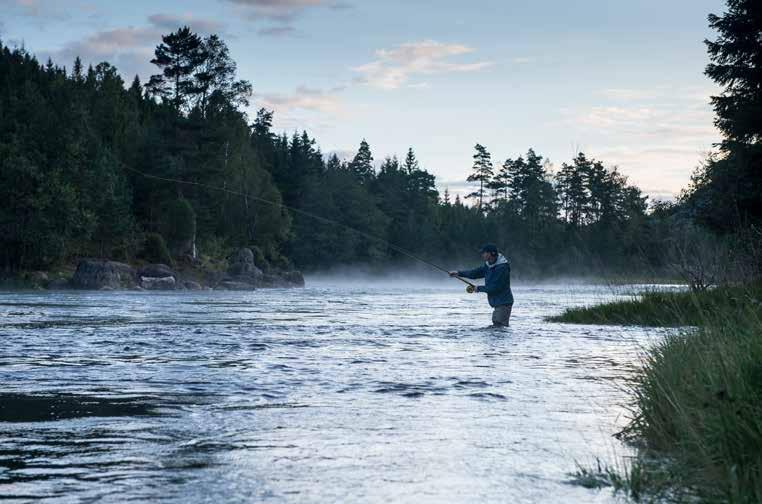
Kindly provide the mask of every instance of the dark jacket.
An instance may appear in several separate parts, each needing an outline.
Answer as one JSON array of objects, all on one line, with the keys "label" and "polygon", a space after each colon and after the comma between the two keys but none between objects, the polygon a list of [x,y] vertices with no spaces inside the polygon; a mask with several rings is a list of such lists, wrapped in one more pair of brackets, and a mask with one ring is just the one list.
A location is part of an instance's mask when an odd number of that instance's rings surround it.
[{"label": "dark jacket", "polygon": [[485,285],[477,287],[477,292],[483,292],[488,294],[488,303],[493,307],[504,305],[512,305],[514,301],[510,285],[510,262],[501,254],[495,264],[491,265],[485,264],[472,270],[457,271],[459,276],[471,279],[485,278]]}]

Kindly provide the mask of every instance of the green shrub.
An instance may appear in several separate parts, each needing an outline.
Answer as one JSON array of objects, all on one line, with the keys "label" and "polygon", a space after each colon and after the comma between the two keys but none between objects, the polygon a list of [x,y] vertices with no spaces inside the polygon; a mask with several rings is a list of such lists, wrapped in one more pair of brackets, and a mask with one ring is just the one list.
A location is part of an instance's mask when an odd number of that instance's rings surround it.
[{"label": "green shrub", "polygon": [[699,501],[750,503],[762,502],[762,286],[720,288],[698,293],[649,293],[636,300],[590,308],[572,313],[579,319],[631,323],[667,321],[674,325],[694,325],[669,335],[647,351],[642,369],[631,384],[633,420],[622,433],[624,438],[636,442],[640,449],[627,472],[621,475],[625,491],[634,499],[667,496],[674,500],[694,498]]},{"label": "green shrub", "polygon": [[173,265],[173,261],[164,239],[159,233],[147,233],[145,239],[142,257],[148,261],[154,263],[161,263],[172,266]]},{"label": "green shrub", "polygon": [[196,216],[191,204],[186,198],[180,198],[167,204],[164,214],[164,219],[163,229],[169,243],[173,245],[192,240],[196,232]]},{"label": "green shrub", "polygon": [[251,249],[254,255],[254,262],[256,266],[260,269],[264,271],[269,269],[269,264],[265,256],[260,247],[256,246],[252,246]]}]

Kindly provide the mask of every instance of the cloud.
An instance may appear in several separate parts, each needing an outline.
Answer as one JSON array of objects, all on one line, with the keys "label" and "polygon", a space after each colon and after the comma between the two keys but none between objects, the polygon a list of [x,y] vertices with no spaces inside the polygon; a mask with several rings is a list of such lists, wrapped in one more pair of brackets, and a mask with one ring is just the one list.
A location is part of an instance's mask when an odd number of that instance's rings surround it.
[{"label": "cloud", "polygon": [[59,50],[41,52],[40,56],[43,60],[49,57],[56,63],[69,66],[76,57],[80,57],[85,65],[108,61],[117,67],[125,78],[129,78],[135,74],[146,75],[153,69],[149,62],[153,55],[154,44],[160,40],[161,30],[153,26],[139,28],[131,27],[100,31],[80,40],[70,42],[66,44]]},{"label": "cloud", "polygon": [[345,112],[343,105],[337,94],[337,93],[343,89],[339,87],[326,90],[315,89],[304,86],[298,86],[294,92],[289,94],[271,93],[259,94],[262,105],[266,108],[271,109],[283,114],[288,114],[299,111],[309,111],[318,112],[335,116],[340,116]]},{"label": "cloud", "polygon": [[248,17],[253,20],[259,20],[263,19],[281,22],[289,22],[309,8],[325,7],[334,8],[343,8],[345,4],[323,0],[226,0],[227,2],[232,3],[244,9],[248,12]]},{"label": "cloud", "polygon": [[107,61],[117,67],[125,80],[129,80],[136,74],[144,78],[156,72],[156,68],[149,62],[153,58],[156,45],[160,43],[162,35],[186,25],[201,35],[224,32],[225,24],[212,19],[199,18],[186,14],[166,14],[161,13],[148,16],[148,25],[137,27],[127,27],[98,31],[82,39],[68,42],[61,49],[40,52],[38,56],[43,61],[49,57],[58,64],[70,66],[76,57],[80,57],[85,65]]},{"label": "cloud", "polygon": [[587,138],[586,144],[582,150],[609,163],[619,165],[623,173],[631,177],[631,181],[656,197],[662,197],[666,194],[677,194],[688,182],[690,175],[720,139],[720,134],[713,125],[713,113],[708,102],[712,89],[678,88],[671,86],[657,86],[644,89],[610,88],[595,92],[610,102],[581,109],[567,109],[561,113],[567,126],[575,138]]},{"label": "cloud", "polygon": [[423,75],[431,75],[444,73],[467,72],[478,71],[490,66],[493,62],[485,61],[469,62],[465,63],[452,61],[451,59],[474,52],[472,48],[458,44],[446,44],[431,40],[415,42],[402,44],[393,49],[380,49],[375,52],[377,60],[352,68],[361,75],[355,81],[383,89],[397,89],[407,84],[412,77]]},{"label": "cloud", "polygon": [[276,37],[289,36],[296,35],[297,31],[294,27],[289,25],[283,26],[274,26],[257,30],[259,35]]},{"label": "cloud", "polygon": [[[14,14],[32,18],[34,18],[39,22],[50,19],[68,19],[70,7],[66,6],[55,0],[0,0],[0,11],[10,14]],[[74,7],[82,10],[82,5]]]},{"label": "cloud", "polygon": [[197,18],[187,14],[155,14],[148,17],[149,23],[156,27],[169,32],[174,31],[183,26],[189,26],[193,31],[203,35],[223,33],[225,29],[225,24],[212,19]]}]

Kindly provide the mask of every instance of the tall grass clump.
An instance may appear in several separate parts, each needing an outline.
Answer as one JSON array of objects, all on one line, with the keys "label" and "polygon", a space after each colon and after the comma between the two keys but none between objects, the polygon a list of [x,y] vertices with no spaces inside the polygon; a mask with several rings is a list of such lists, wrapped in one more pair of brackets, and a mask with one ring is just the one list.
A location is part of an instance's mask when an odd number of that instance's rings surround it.
[{"label": "tall grass clump", "polygon": [[713,321],[719,316],[725,317],[739,315],[756,299],[762,298],[762,287],[725,287],[699,291],[667,291],[653,290],[635,295],[628,299],[592,306],[570,308],[559,315],[547,318],[549,321],[566,323],[612,325],[637,325],[658,327],[701,326]]},{"label": "tall grass clump", "polygon": [[[666,337],[646,351],[642,368],[631,383],[632,405],[632,420],[621,436],[639,447],[638,456],[627,464],[627,469],[594,471],[600,478],[635,499],[696,500],[704,502],[762,503],[762,285],[743,287],[727,287],[698,292],[647,293],[638,299],[575,311],[562,317],[600,323],[611,322],[656,325],[660,322],[686,327]],[[588,471],[577,473],[587,481],[592,481]]]},{"label": "tall grass clump", "polygon": [[676,486],[692,489],[703,499],[743,503],[762,502],[762,321],[758,289],[748,291],[745,304],[729,311],[727,302],[705,314],[700,327],[694,331],[686,331],[667,337],[647,354],[643,369],[634,383],[633,392],[635,399],[634,419],[624,432],[629,439],[643,442],[643,456],[661,455],[670,459],[672,482]]}]

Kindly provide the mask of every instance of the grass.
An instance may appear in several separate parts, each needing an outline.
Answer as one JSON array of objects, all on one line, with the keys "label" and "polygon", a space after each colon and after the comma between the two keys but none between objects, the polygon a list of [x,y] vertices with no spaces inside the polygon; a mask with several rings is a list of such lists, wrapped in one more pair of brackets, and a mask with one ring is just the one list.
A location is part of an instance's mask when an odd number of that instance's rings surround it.
[{"label": "grass", "polygon": [[647,293],[638,299],[565,312],[557,320],[591,323],[629,323],[645,325],[691,325],[697,327],[680,331],[666,338],[648,350],[641,371],[631,385],[633,420],[622,433],[622,437],[640,446],[639,455],[624,469],[594,468],[576,472],[585,481],[603,480],[637,500],[663,499],[680,501],[691,495],[702,502],[762,503],[762,302],[762,286],[717,289],[701,293]]},{"label": "grass", "polygon": [[718,316],[726,316],[739,314],[762,298],[762,285],[754,288],[742,287],[715,289],[697,293],[686,291],[662,291],[654,290],[635,295],[630,299],[586,307],[571,308],[556,316],[548,317],[549,321],[566,323],[608,325],[636,325],[657,327],[700,326],[708,324]]}]

